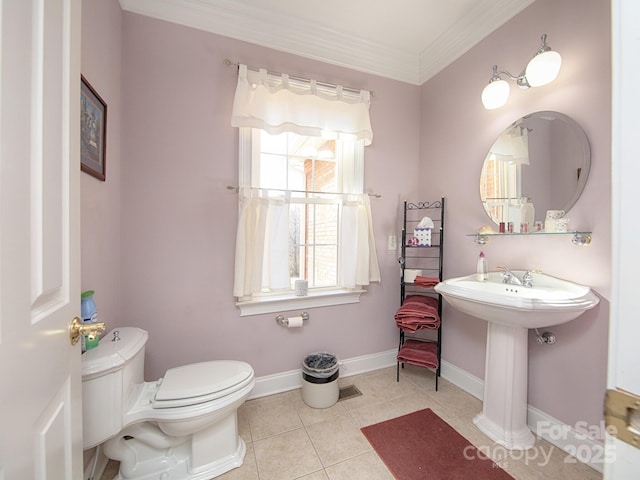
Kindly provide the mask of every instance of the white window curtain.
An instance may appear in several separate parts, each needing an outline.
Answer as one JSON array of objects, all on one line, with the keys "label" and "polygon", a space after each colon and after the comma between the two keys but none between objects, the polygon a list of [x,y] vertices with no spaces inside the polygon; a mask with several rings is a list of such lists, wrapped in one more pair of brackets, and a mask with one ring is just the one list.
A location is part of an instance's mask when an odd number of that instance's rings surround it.
[{"label": "white window curtain", "polygon": [[343,140],[363,140],[366,145],[370,145],[373,137],[369,114],[370,92],[363,90],[358,93],[347,92],[340,86],[333,88],[318,85],[316,81],[304,82],[291,79],[285,73],[279,76],[267,73],[263,68],[256,72],[241,64],[238,71],[238,82],[233,105],[232,126],[262,129],[271,134],[279,134],[287,131],[307,136],[315,136]]},{"label": "white window curtain", "polygon": [[370,202],[369,196],[365,194],[359,195],[349,195],[342,205],[341,221],[339,242],[338,285],[345,288],[353,288],[364,285],[368,285],[371,281],[380,281],[380,274],[374,240]]},{"label": "white window curtain", "polygon": [[239,192],[240,200],[240,210],[236,241],[234,288],[234,297],[243,298],[260,292],[264,289],[276,290],[281,289],[290,289],[288,253],[289,215],[290,200],[289,196],[279,198],[269,197],[269,193],[242,187]]},{"label": "white window curtain", "polygon": [[[234,295],[241,300],[246,299],[265,290],[273,291],[290,289],[288,253],[289,241],[289,216],[291,200],[289,195],[276,198],[270,197],[268,191],[246,188],[241,188],[239,192],[240,198],[240,213],[236,241],[234,291]],[[338,250],[338,288],[356,288],[381,280],[375,245],[369,196],[365,194],[353,195],[346,195],[341,204]]]}]

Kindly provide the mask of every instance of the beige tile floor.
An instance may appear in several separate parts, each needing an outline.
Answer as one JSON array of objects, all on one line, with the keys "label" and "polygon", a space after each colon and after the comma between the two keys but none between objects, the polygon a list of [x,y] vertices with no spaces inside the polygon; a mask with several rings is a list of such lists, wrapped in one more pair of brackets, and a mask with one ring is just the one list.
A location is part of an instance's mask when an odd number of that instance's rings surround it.
[{"label": "beige tile floor", "polygon": [[[327,409],[312,409],[303,402],[300,389],[249,401],[239,409],[239,431],[248,448],[243,465],[217,478],[224,480],[363,480],[394,479],[360,431],[361,427],[389,419],[424,408],[430,408],[472,443],[490,454],[517,480],[593,480],[602,479],[602,474],[579,462],[540,438],[528,458],[503,457],[504,450],[497,447],[472,424],[472,417],[482,409],[481,402],[444,379],[440,380],[439,391],[435,393],[433,373],[422,368],[407,366],[401,372],[400,383],[396,382],[395,367],[338,379],[341,385],[353,384],[362,392],[362,396],[346,399]],[[118,465],[111,461],[101,480],[112,480],[116,474]],[[538,458],[532,458],[535,452],[539,453]]]}]

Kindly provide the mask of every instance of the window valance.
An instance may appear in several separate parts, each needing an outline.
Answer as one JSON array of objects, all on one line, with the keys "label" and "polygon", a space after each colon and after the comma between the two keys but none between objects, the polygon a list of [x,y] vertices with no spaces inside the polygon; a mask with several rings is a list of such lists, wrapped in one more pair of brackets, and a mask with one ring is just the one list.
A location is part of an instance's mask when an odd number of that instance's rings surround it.
[{"label": "window valance", "polygon": [[271,134],[290,132],[302,135],[353,141],[364,141],[365,146],[371,144],[373,136],[369,114],[370,92],[365,90],[356,93],[348,91],[339,86],[333,88],[318,84],[313,80],[307,82],[291,79],[286,74],[274,75],[262,69],[256,72],[241,64],[238,70],[238,82],[234,99],[231,125],[237,127],[250,127],[264,130]]}]

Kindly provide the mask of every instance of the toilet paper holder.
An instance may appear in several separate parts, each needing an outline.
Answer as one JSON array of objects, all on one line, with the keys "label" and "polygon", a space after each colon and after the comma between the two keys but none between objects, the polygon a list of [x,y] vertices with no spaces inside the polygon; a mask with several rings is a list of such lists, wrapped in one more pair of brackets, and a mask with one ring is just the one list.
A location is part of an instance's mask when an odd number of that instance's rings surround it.
[{"label": "toilet paper holder", "polygon": [[[288,326],[289,324],[289,319],[285,317],[281,314],[280,314],[276,316],[276,321],[279,325],[284,326]],[[300,317],[301,317],[303,321],[309,320],[309,316],[308,312],[301,312]]]}]

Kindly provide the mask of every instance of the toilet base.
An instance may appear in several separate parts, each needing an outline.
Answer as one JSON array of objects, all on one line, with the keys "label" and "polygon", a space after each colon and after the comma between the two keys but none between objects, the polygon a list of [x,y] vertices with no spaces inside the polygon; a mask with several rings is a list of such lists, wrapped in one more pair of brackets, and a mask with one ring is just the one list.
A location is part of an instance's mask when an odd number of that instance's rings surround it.
[{"label": "toilet base", "polygon": [[[242,465],[246,451],[246,444],[240,437],[238,440],[238,447],[234,453],[211,463],[211,464],[200,467],[197,472],[190,471],[186,458],[182,455],[171,455],[159,460],[158,458],[139,463],[137,471],[141,475],[123,477],[121,473],[114,477],[114,480],[208,480],[214,478]],[[162,462],[163,469],[158,470],[158,461]]]},{"label": "toilet base", "polygon": [[104,443],[104,455],[120,462],[120,470],[114,480],[210,480],[242,465],[246,451],[245,443],[236,431],[236,417],[234,413],[222,421],[208,428],[190,435],[182,436],[169,436],[163,433],[156,424],[149,422],[134,425],[124,430],[117,436]]}]

